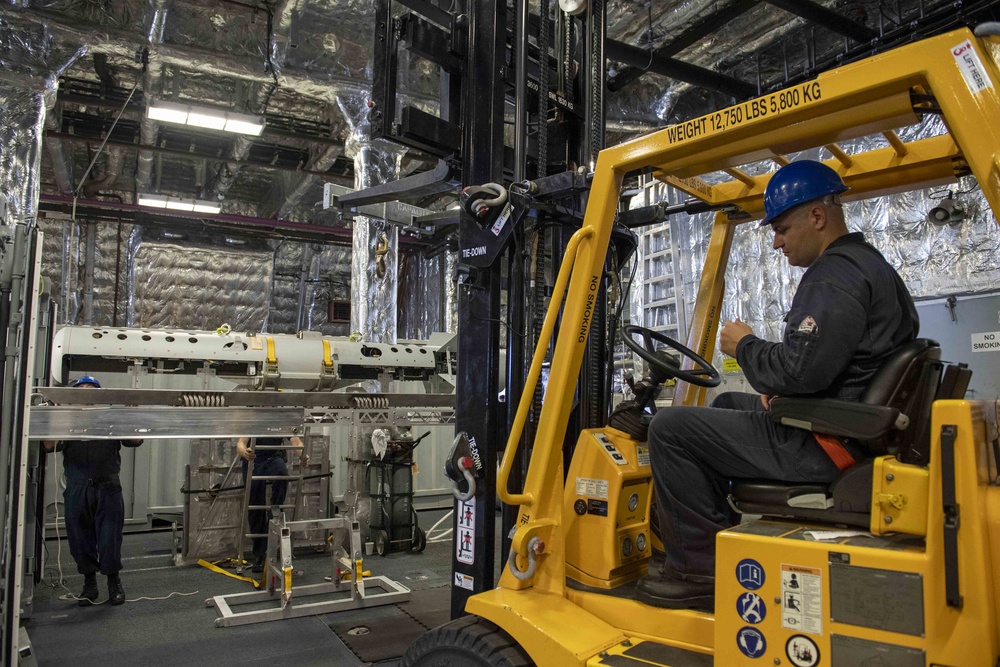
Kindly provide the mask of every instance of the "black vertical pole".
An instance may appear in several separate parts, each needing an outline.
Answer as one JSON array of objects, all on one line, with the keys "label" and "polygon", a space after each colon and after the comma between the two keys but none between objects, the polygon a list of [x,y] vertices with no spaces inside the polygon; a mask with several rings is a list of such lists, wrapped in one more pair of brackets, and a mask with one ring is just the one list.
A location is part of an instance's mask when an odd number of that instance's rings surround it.
[{"label": "black vertical pole", "polygon": [[[470,596],[493,588],[495,581],[496,485],[496,464],[504,431],[499,409],[500,303],[500,265],[499,261],[488,267],[458,266],[466,280],[459,287],[459,364],[456,392],[456,432],[464,432],[475,447],[483,463],[483,478],[478,482],[471,536],[464,512],[470,505],[455,502],[451,617],[456,618],[464,613],[465,603]],[[503,55],[506,24],[506,2],[502,0],[476,0],[468,4],[469,30],[467,65],[463,78],[463,185],[503,181]],[[459,262],[472,255],[469,251],[481,230],[471,218],[463,216],[459,237]],[[460,551],[469,545],[471,553]]]},{"label": "black vertical pole", "polygon": [[[604,147],[605,100],[606,74],[604,47],[606,32],[606,0],[591,0],[586,23],[586,76],[585,80],[586,116],[584,145],[581,155],[584,164],[589,170],[593,169],[598,154]],[[598,304],[594,311],[578,388],[579,404],[579,428],[595,428],[604,425],[607,416],[605,388],[607,378],[611,370],[607,366],[606,350],[607,310],[607,280],[602,280]]]}]

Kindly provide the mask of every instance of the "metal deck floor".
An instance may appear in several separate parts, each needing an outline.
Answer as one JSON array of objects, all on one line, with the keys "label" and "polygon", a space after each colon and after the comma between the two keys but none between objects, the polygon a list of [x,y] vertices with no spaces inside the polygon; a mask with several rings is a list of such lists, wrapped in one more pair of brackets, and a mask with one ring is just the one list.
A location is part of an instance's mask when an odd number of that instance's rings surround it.
[{"label": "metal deck floor", "polygon": [[[377,608],[225,628],[215,628],[216,611],[204,602],[214,595],[251,591],[250,585],[195,565],[178,567],[172,564],[172,535],[168,531],[132,534],[124,536],[122,578],[128,602],[118,608],[105,604],[80,608],[75,601],[58,599],[67,592],[45,585],[56,580],[56,540],[47,540],[46,579],[35,588],[33,613],[25,624],[37,663],[42,666],[71,664],[80,667],[142,664],[153,667],[175,667],[179,665],[281,665],[285,666],[340,665],[347,667],[375,664],[386,667],[398,664],[398,658],[385,658],[378,662],[362,662],[333,631],[354,620],[364,633],[366,619],[371,616],[373,633],[379,629]],[[399,582],[414,592],[411,601],[384,609],[400,610],[419,624],[430,628],[449,619],[450,596],[451,541],[429,544],[424,553],[395,552],[386,557],[366,556],[365,568]],[[326,554],[295,553],[296,583],[320,583],[329,572],[329,558]],[[66,586],[77,595],[83,582],[63,541],[61,559]],[[420,512],[421,526],[430,528],[444,511]],[[134,600],[141,597],[163,597],[174,591],[197,594],[160,600]],[[106,578],[99,576],[100,601],[107,599]]]}]

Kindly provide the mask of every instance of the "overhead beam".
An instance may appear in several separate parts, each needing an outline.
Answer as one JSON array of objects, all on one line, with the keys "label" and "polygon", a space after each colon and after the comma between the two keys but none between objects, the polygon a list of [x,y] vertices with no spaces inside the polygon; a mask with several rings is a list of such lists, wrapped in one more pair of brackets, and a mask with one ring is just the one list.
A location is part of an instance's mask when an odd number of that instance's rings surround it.
[{"label": "overhead beam", "polygon": [[158,225],[176,229],[178,224],[190,223],[193,230],[206,231],[205,221],[212,221],[212,228],[272,237],[277,236],[344,245],[351,245],[352,233],[350,229],[310,223],[222,213],[206,214],[164,209],[146,209],[134,204],[127,204],[109,200],[80,199],[75,202],[71,196],[40,194],[39,199],[39,211],[69,212],[75,208],[77,217],[83,219],[110,220],[142,225]]},{"label": "overhead beam", "polygon": [[852,20],[833,10],[827,8],[811,0],[765,0],[770,4],[804,19],[810,22],[859,42],[868,42],[878,38],[878,32],[862,24]]},{"label": "overhead beam", "polygon": [[[112,140],[106,140],[106,146],[118,146],[135,150],[170,156],[190,160],[201,160],[228,161],[225,157],[215,154],[193,152],[157,146],[145,146],[134,143]],[[234,163],[241,167],[254,167],[265,170],[291,172],[304,175],[321,177],[342,184],[353,184],[353,179],[322,171],[316,171],[294,167],[240,160]],[[95,139],[64,133],[46,130],[44,136],[48,139],[56,139],[71,143],[94,143]],[[342,146],[334,148],[342,152]]]},{"label": "overhead beam", "polygon": [[[962,163],[962,158],[953,138],[946,133],[904,144],[907,151],[901,158],[896,148],[891,146],[853,155],[849,168],[835,158],[824,162],[840,174],[850,189],[843,197],[846,202],[904,192],[920,187],[931,187],[954,182],[957,178],[956,174]],[[763,193],[774,171],[751,177],[752,183],[741,180],[734,180],[712,185],[697,177],[683,178],[655,170],[654,177],[681,190],[715,208],[732,205],[749,214],[751,219],[759,218],[763,213]]]},{"label": "overhead beam", "polygon": [[614,40],[607,40],[605,44],[605,55],[607,60],[619,62],[651,72],[740,99],[745,99],[755,95],[758,91],[756,85],[695,65],[671,58],[657,55],[646,50]]},{"label": "overhead beam", "polygon": [[[669,58],[717,31],[723,26],[758,5],[762,0],[738,0],[703,17],[671,41],[654,50],[654,56]],[[636,80],[646,71],[645,67],[633,67],[620,70],[617,75],[608,80],[608,89],[613,92],[617,91]]]}]

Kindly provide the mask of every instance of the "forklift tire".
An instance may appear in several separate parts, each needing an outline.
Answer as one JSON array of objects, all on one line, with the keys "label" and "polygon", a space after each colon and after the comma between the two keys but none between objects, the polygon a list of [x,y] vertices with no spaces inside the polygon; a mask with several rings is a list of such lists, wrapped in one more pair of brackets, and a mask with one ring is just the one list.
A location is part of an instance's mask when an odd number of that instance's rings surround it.
[{"label": "forklift tire", "polygon": [[400,663],[400,667],[429,667],[446,664],[467,667],[531,667],[533,663],[528,655],[507,633],[491,622],[480,617],[469,615],[450,622],[423,634],[410,646]]},{"label": "forklift tire", "polygon": [[389,550],[389,537],[386,531],[382,530],[378,530],[375,536],[374,545],[376,554],[384,557]]},{"label": "forklift tire", "polygon": [[422,552],[425,550],[427,542],[425,533],[420,527],[415,527],[413,542],[411,547],[413,551]]}]

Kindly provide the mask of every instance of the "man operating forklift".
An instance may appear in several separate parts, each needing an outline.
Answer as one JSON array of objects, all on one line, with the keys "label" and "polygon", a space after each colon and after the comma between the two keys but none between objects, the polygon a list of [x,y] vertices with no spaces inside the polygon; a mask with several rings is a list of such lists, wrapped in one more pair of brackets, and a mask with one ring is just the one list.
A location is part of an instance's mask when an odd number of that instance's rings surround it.
[{"label": "man operating forklift", "polygon": [[819,162],[804,160],[785,165],[770,179],[764,194],[765,217],[760,226],[770,225],[774,235],[773,248],[782,251],[790,265],[806,268],[785,319],[785,330],[781,343],[762,341],[740,320],[724,322],[720,336],[720,350],[738,361],[750,384],[761,395],[733,392],[720,394],[709,407],[676,407],[658,411],[649,429],[650,458],[659,508],[659,527],[667,557],[658,571],[653,570],[638,583],[638,599],[656,606],[709,610],[713,607],[716,533],[733,525],[736,518],[727,501],[729,479],[742,478],[827,483],[868,454],[858,443],[777,424],[766,413],[772,396],[801,396],[858,400],[879,367],[898,347],[917,337],[919,322],[912,298],[895,270],[859,232],[848,233],[839,196],[848,188],[834,170]]}]

